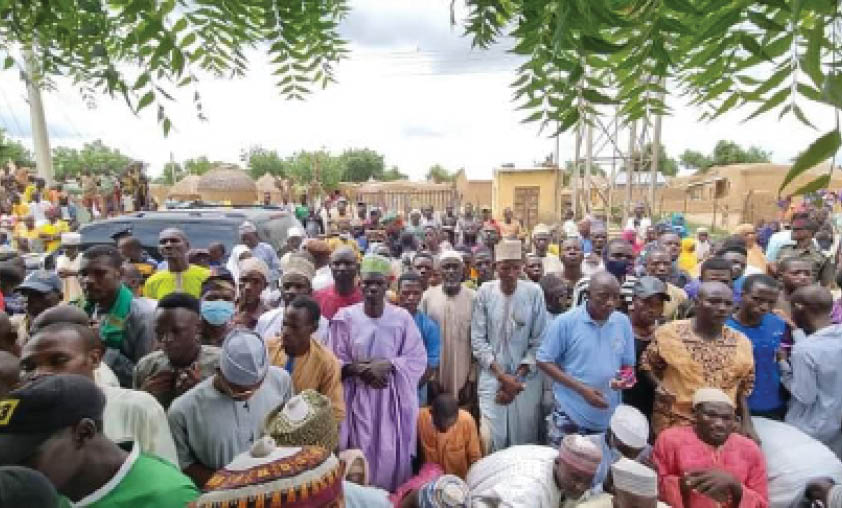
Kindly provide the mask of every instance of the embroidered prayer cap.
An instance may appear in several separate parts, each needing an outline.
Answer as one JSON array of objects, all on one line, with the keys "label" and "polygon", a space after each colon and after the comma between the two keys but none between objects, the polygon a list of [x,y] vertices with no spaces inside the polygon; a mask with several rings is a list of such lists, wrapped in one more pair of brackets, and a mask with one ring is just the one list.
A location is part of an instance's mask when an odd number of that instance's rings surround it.
[{"label": "embroidered prayer cap", "polygon": [[522,260],[522,244],[520,240],[514,239],[502,239],[495,247],[495,260],[498,262],[508,260],[515,260],[519,261]]},{"label": "embroidered prayer cap", "polygon": [[636,461],[624,457],[611,465],[611,469],[614,486],[616,490],[643,497],[652,498],[656,498],[658,494],[657,475],[655,471]]},{"label": "embroidered prayer cap", "polygon": [[391,266],[391,262],[384,256],[377,254],[368,254],[363,257],[360,267],[360,273],[377,273],[388,277],[392,274]]},{"label": "embroidered prayer cap", "polygon": [[461,508],[470,506],[470,491],[468,485],[461,479],[454,475],[447,474],[442,476],[420,488],[418,494],[418,504],[419,508]]},{"label": "embroidered prayer cap", "polygon": [[270,435],[279,446],[320,446],[328,450],[334,450],[338,442],[338,429],[335,421],[332,417],[330,399],[310,388],[293,397],[282,406],[277,408],[268,414],[264,422],[264,434]]},{"label": "embroidered prayer cap", "polygon": [[551,234],[550,229],[547,225],[540,223],[542,224],[538,224],[533,228],[532,235],[534,237],[538,235],[549,235]]},{"label": "embroidered prayer cap", "polygon": [[269,269],[265,262],[258,258],[254,257],[250,257],[239,262],[240,275],[241,277],[251,272],[256,272],[263,276],[264,280],[268,282],[270,278],[269,273]]},{"label": "embroidered prayer cap", "polygon": [[81,243],[81,234],[74,232],[68,232],[66,233],[62,233],[60,239],[62,246],[79,246]]},{"label": "embroidered prayer cap", "polygon": [[317,446],[293,447],[278,447],[270,436],[266,436],[256,441],[248,452],[239,455],[229,464],[215,473],[204,486],[205,493],[195,502],[198,508],[242,507],[272,507],[299,508],[344,506],[344,497],[342,483],[342,466],[338,458],[329,451]]},{"label": "embroidered prayer cap", "polygon": [[705,387],[703,388],[697,389],[693,396],[692,405],[694,408],[700,404],[709,402],[718,403],[724,403],[733,408],[737,408],[734,402],[723,390],[711,387]]},{"label": "embroidered prayer cap", "polygon": [[303,229],[299,227],[290,227],[287,232],[287,238],[295,237],[299,238],[303,238],[305,235],[305,233]]},{"label": "embroidered prayer cap", "polygon": [[250,330],[238,328],[231,331],[224,340],[222,347],[222,353],[220,357],[220,370],[226,381],[239,386],[252,386],[258,384],[264,379],[269,367],[268,353],[263,339],[258,335]]},{"label": "embroidered prayer cap", "polygon": [[559,453],[559,458],[565,465],[585,474],[595,474],[598,468],[602,458],[602,451],[595,443],[586,437],[576,434],[571,434],[564,437],[560,446]]},{"label": "embroidered prayer cap", "polygon": [[308,259],[301,255],[293,254],[289,256],[284,268],[282,279],[282,283],[288,276],[295,275],[305,276],[308,280],[312,280],[315,274],[315,267]]},{"label": "embroidered prayer cap", "polygon": [[649,425],[647,419],[639,410],[632,406],[621,404],[615,410],[610,420],[610,428],[612,433],[624,444],[632,448],[643,448],[647,445],[649,434]]},{"label": "embroidered prayer cap", "polygon": [[33,454],[39,445],[59,430],[72,426],[86,418],[97,421],[101,421],[105,404],[105,396],[92,380],[80,375],[70,374],[43,376],[11,392],[0,401],[0,465],[15,465]]},{"label": "embroidered prayer cap", "polygon": [[248,221],[244,221],[239,227],[239,234],[257,233],[256,225],[252,222]]},{"label": "embroidered prayer cap", "polygon": [[439,264],[440,264],[446,261],[457,261],[461,264],[463,261],[461,253],[455,250],[447,250],[443,252],[438,256]]}]

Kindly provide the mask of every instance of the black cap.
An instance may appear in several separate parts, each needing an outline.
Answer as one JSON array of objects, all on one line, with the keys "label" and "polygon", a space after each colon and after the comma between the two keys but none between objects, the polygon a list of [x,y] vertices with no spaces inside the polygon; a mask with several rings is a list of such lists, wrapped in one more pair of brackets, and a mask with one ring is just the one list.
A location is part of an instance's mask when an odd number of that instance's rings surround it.
[{"label": "black cap", "polygon": [[643,276],[638,279],[634,285],[633,290],[633,296],[639,297],[644,299],[657,295],[661,295],[666,302],[671,300],[666,284],[658,278],[650,276]]},{"label": "black cap", "polygon": [[65,374],[46,376],[35,380],[12,392],[0,401],[0,465],[15,465],[32,455],[40,444],[57,431],[74,425],[84,418],[89,418],[97,421],[101,421],[106,400],[104,395],[91,379],[78,375]]}]

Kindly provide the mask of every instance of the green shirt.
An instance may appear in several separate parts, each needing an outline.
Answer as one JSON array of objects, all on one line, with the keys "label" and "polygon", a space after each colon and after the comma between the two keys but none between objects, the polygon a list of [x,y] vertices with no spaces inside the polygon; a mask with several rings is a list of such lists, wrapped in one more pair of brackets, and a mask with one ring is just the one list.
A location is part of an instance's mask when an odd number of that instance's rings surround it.
[{"label": "green shirt", "polygon": [[184,508],[189,503],[197,499],[200,493],[192,481],[174,466],[166,461],[151,455],[142,454],[138,445],[134,444],[128,457],[115,476],[104,485],[78,502],[74,506],[82,506],[94,508],[141,507],[168,508]]},{"label": "green shirt", "polygon": [[210,276],[210,271],[204,267],[190,264],[188,269],[182,272],[172,272],[168,270],[160,270],[148,278],[144,286],[144,296],[157,300],[159,300],[168,294],[178,291],[188,293],[196,298],[200,298],[202,283]]}]

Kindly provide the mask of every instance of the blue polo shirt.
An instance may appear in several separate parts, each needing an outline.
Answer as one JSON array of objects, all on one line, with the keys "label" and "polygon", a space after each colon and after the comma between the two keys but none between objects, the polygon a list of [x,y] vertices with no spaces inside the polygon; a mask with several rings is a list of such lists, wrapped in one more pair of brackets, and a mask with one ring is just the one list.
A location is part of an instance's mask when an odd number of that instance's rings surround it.
[{"label": "blue polo shirt", "polygon": [[755,367],[755,382],[753,391],[747,399],[750,410],[763,412],[777,410],[783,406],[785,402],[782,397],[780,388],[781,384],[780,374],[776,360],[776,355],[787,327],[782,319],[771,313],[767,313],[757,327],[748,327],[729,317],[725,325],[742,333],[748,337],[752,344]]},{"label": "blue polo shirt", "polygon": [[[421,311],[418,311],[412,316],[421,334],[427,354],[427,367],[434,369],[438,368],[440,361],[440,350],[441,346],[440,331],[439,324]],[[419,404],[424,405],[427,403],[426,397],[427,388],[426,384],[418,389],[419,400]]]},{"label": "blue polo shirt", "polygon": [[609,409],[599,409],[590,405],[576,392],[557,382],[552,383],[556,406],[563,411],[579,426],[598,431],[607,429],[611,415],[621,399],[620,392],[610,388],[610,382],[616,375],[621,366],[635,366],[635,351],[633,331],[628,317],[620,312],[614,311],[601,326],[587,313],[587,305],[580,305],[557,317],[546,330],[536,357],[538,361],[554,363],[565,372],[588,386],[601,390],[609,403]]}]

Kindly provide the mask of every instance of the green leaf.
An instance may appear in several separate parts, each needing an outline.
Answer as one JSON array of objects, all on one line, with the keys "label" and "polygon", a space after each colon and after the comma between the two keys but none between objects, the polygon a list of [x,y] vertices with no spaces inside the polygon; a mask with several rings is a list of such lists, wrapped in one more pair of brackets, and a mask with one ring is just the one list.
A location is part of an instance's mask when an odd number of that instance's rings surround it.
[{"label": "green leaf", "polygon": [[834,106],[838,109],[842,109],[842,74],[833,73],[828,74],[822,87],[822,97],[824,101]]},{"label": "green leaf", "polygon": [[796,196],[812,193],[820,189],[827,188],[830,180],[830,174],[826,174],[820,176],[808,183],[799,188],[795,191],[790,194]]},{"label": "green leaf", "polygon": [[149,73],[143,73],[138,77],[133,86],[131,90],[138,90],[144,87],[149,83],[150,79]]},{"label": "green leaf", "polygon": [[801,109],[797,104],[793,104],[793,109],[792,107],[793,112],[798,119],[807,126],[813,129],[817,129],[806,117]]},{"label": "green leaf", "polygon": [[171,127],[171,122],[169,118],[165,118],[162,125],[165,138],[169,134]]},{"label": "green leaf", "polygon": [[522,121],[522,123],[528,123],[536,121],[542,118],[544,113],[540,110],[533,113]]},{"label": "green leaf", "polygon": [[767,17],[763,14],[757,11],[749,11],[747,15],[750,21],[756,25],[757,27],[772,31],[781,32],[785,31],[785,27],[782,25]]},{"label": "green leaf", "polygon": [[582,91],[582,95],[585,100],[591,103],[598,104],[616,104],[615,100],[595,90],[591,89],[585,89]]},{"label": "green leaf", "polygon": [[759,43],[752,37],[744,32],[740,34],[740,45],[750,53],[758,58],[766,60],[771,60],[765,53]]},{"label": "green leaf", "polygon": [[698,12],[694,5],[687,0],[664,0],[664,5],[670,9],[679,12],[690,14],[697,14]]},{"label": "green leaf", "polygon": [[626,44],[615,44],[598,37],[583,35],[581,38],[581,42],[584,49],[591,52],[603,54],[609,54],[618,52],[626,48]]},{"label": "green leaf", "polygon": [[138,112],[147,106],[151,104],[154,100],[155,96],[153,92],[149,91],[141,98],[137,105],[136,110]]},{"label": "green leaf", "polygon": [[14,64],[14,60],[11,56],[7,56],[4,61],[4,69],[8,69],[12,67]]},{"label": "green leaf", "polygon": [[815,141],[801,154],[798,157],[789,170],[779,188],[779,193],[792,181],[807,170],[816,166],[834,155],[842,144],[842,138],[838,129],[834,129],[819,138]]},{"label": "green leaf", "polygon": [[738,7],[725,12],[718,17],[712,18],[714,19],[696,39],[698,41],[703,41],[726,33],[729,28],[740,21],[742,11],[741,7]]},{"label": "green leaf", "polygon": [[810,77],[816,87],[822,86],[824,80],[821,68],[820,54],[824,36],[824,27],[823,18],[819,17],[815,21],[815,27],[807,33],[807,49],[801,61],[802,67]]},{"label": "green leaf", "polygon": [[745,122],[773,109],[782,103],[790,94],[792,90],[788,87],[783,87],[766,101],[762,106],[753,112],[750,116],[743,120]]}]

